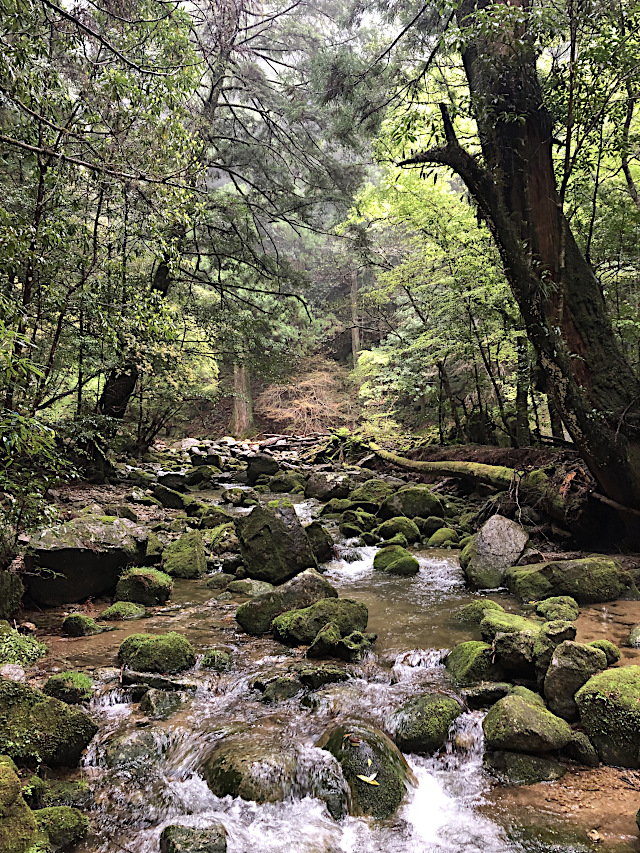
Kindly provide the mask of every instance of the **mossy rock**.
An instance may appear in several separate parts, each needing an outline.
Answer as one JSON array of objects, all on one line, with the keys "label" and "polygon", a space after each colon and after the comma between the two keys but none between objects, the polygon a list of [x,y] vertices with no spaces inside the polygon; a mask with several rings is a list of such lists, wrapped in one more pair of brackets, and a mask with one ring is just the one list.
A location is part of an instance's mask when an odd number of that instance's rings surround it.
[{"label": "mossy rock", "polygon": [[545,676],[555,648],[563,642],[575,640],[577,631],[574,623],[566,620],[553,620],[543,624],[535,639],[533,652],[539,687],[542,688]]},{"label": "mossy rock", "polygon": [[306,666],[297,670],[297,676],[302,684],[312,690],[316,690],[328,684],[340,683],[349,680],[352,676],[344,669],[334,665],[320,665],[318,666]]},{"label": "mossy rock", "polygon": [[492,589],[503,586],[506,571],[515,564],[525,548],[528,540],[528,534],[518,523],[497,514],[487,520],[465,546],[460,556],[460,563],[470,584],[476,589]]},{"label": "mossy rock", "polygon": [[573,730],[570,742],[562,749],[562,756],[567,757],[581,764],[591,767],[596,767],[601,763],[597,752],[587,735],[583,732]]},{"label": "mossy rock", "polygon": [[282,584],[307,568],[317,568],[317,562],[306,534],[293,507],[282,505],[272,510],[257,506],[249,514],[235,521],[243,561],[249,577],[275,584]]},{"label": "mossy rock", "polygon": [[525,566],[515,566],[506,571],[505,580],[509,589],[523,601],[539,600],[559,596],[571,596],[581,605],[615,600],[624,593],[633,589],[633,582],[631,577],[615,560],[603,557],[594,556],[581,559],[541,563]]},{"label": "mossy rock", "polygon": [[349,499],[337,499],[335,498],[328,501],[322,508],[319,514],[320,517],[336,517],[341,515],[346,511],[350,509],[357,509],[357,506]]},{"label": "mossy rock", "polygon": [[295,776],[297,766],[297,757],[292,746],[280,739],[275,739],[269,744],[265,744],[248,734],[242,733],[225,738],[205,761],[202,769],[202,773],[212,793],[219,797],[232,796],[259,803],[283,802]]},{"label": "mossy rock", "polygon": [[640,666],[625,666],[607,670],[591,677],[575,695],[575,700],[579,710],[580,722],[604,763],[617,766],[635,768],[640,768]]},{"label": "mossy rock", "polygon": [[83,614],[78,613],[74,613],[65,617],[62,626],[63,633],[69,637],[78,637],[91,636],[102,632],[104,628],[96,623],[94,619]]},{"label": "mossy rock", "polygon": [[161,561],[165,546],[161,539],[151,530],[147,541],[145,557],[145,563],[151,565],[158,563]]},{"label": "mossy rock", "polygon": [[446,668],[454,680],[461,685],[468,685],[483,681],[499,681],[501,677],[501,670],[493,661],[493,651],[492,646],[486,643],[477,641],[466,641],[454,647],[445,660]]},{"label": "mossy rock", "polygon": [[426,518],[430,516],[443,517],[444,509],[440,500],[428,486],[409,486],[400,490],[386,499],[380,509],[380,515],[384,520],[400,516],[405,516],[412,519],[416,517]]},{"label": "mossy rock", "polygon": [[386,540],[382,543],[385,546],[389,546],[396,545],[406,549],[409,544],[408,540],[402,533],[398,532],[393,536],[390,539]]},{"label": "mossy rock", "polygon": [[133,620],[142,618],[147,614],[144,606],[132,602],[124,601],[117,601],[100,614],[100,620],[109,621],[116,621]]},{"label": "mossy rock", "polygon": [[548,782],[557,781],[565,775],[567,769],[556,760],[522,753],[501,750],[487,753],[484,759],[484,767],[503,784],[519,786],[536,784],[540,782]]},{"label": "mossy rock", "polygon": [[214,529],[221,526],[234,523],[234,519],[231,514],[219,507],[215,506],[206,506],[201,510],[200,529]]},{"label": "mossy rock", "polygon": [[442,517],[434,516],[430,516],[426,518],[421,518],[417,517],[413,519],[419,529],[422,536],[428,540],[436,531],[444,527],[445,527],[445,522]]},{"label": "mossy rock", "polygon": [[230,669],[232,664],[232,658],[230,653],[223,649],[213,648],[207,650],[204,654],[202,661],[202,666],[205,668],[220,672]]},{"label": "mossy rock", "polygon": [[160,853],[226,853],[227,848],[226,837],[226,832],[222,824],[215,824],[205,829],[198,829],[176,825],[171,825],[164,828],[160,837]]},{"label": "mossy rock", "polygon": [[511,692],[512,686],[509,682],[488,682],[482,682],[476,686],[462,690],[462,696],[466,704],[473,710],[477,710],[490,707]]},{"label": "mossy rock", "polygon": [[418,573],[419,569],[419,564],[417,559],[413,555],[400,545],[388,545],[378,550],[374,558],[374,569],[390,574],[394,574],[402,576],[412,576]]},{"label": "mossy rock", "polygon": [[134,670],[143,672],[176,673],[192,667],[195,663],[196,657],[192,646],[182,635],[175,632],[171,632],[164,635],[138,634],[131,635],[124,640],[118,651],[118,662]]},{"label": "mossy rock", "polygon": [[53,675],[48,679],[42,691],[47,695],[51,696],[69,704],[76,704],[89,701],[93,693],[93,687],[91,679],[84,673],[68,671]]},{"label": "mossy rock", "polygon": [[575,694],[594,674],[607,668],[607,660],[605,652],[590,645],[571,641],[564,641],[555,648],[544,681],[544,691],[550,710],[570,722],[578,720],[578,709],[574,699]]},{"label": "mossy rock", "polygon": [[632,628],[627,638],[626,645],[632,648],[640,648],[640,624],[635,624]]},{"label": "mossy rock", "polygon": [[389,519],[378,526],[375,532],[384,540],[392,540],[396,535],[401,534],[405,539],[407,543],[414,543],[420,539],[420,532],[417,526],[411,519],[404,517],[398,517]]},{"label": "mossy rock", "polygon": [[329,562],[334,558],[334,544],[333,539],[324,526],[319,521],[315,521],[305,527],[304,529],[318,564]]},{"label": "mossy rock", "polygon": [[383,501],[394,493],[395,487],[391,484],[383,480],[374,478],[366,481],[350,493],[349,499],[355,502],[364,501],[380,505]]},{"label": "mossy rock", "polygon": [[12,572],[4,571],[0,571],[0,620],[9,619],[13,615],[20,605],[25,589],[24,585],[18,575]]},{"label": "mossy rock", "polygon": [[291,673],[286,675],[273,678],[267,683],[262,696],[261,701],[267,704],[280,702],[294,697],[301,693],[303,689],[303,685],[294,673]]},{"label": "mossy rock", "polygon": [[10,627],[9,623],[5,621],[0,621],[0,665],[9,664],[14,664],[25,667],[30,665],[47,654],[47,646],[35,638],[20,634],[17,630]]},{"label": "mossy rock", "polygon": [[612,642],[606,639],[599,639],[589,643],[589,645],[604,652],[607,659],[607,665],[611,666],[616,663],[621,659],[621,653],[619,648]]},{"label": "mossy rock", "polygon": [[336,624],[343,638],[355,631],[363,631],[367,628],[368,616],[368,609],[363,603],[348,599],[327,598],[303,609],[289,611],[275,618],[272,623],[272,628],[276,638],[288,644],[297,645],[301,644],[308,645],[312,643],[318,633],[327,623],[332,622]]},{"label": "mossy rock", "polygon": [[[392,816],[404,800],[407,790],[417,783],[406,761],[394,743],[378,729],[363,722],[348,722],[330,729],[321,737],[316,746],[329,752],[339,761],[344,778],[351,792],[349,807],[350,813],[355,816],[368,815],[378,819],[386,819]],[[379,783],[374,786],[367,779]]]},{"label": "mossy rock", "polygon": [[518,696],[529,702],[544,708],[546,707],[542,696],[538,693],[522,685],[516,685],[511,688],[509,692],[510,695]]},{"label": "mossy rock", "polygon": [[0,683],[0,753],[7,755],[20,764],[36,764],[43,763],[53,766],[76,766],[82,752],[97,731],[97,727],[84,712],[24,684],[2,679]]},{"label": "mossy rock", "polygon": [[463,711],[457,700],[447,696],[431,693],[413,697],[403,704],[393,715],[396,727],[395,742],[402,752],[425,754],[431,754],[442,748],[446,742],[449,730],[452,724]]},{"label": "mossy rock", "polygon": [[354,510],[348,510],[342,514],[340,521],[340,529],[344,526],[348,526],[351,528],[356,528],[362,532],[372,532],[379,524],[379,519],[374,515],[359,509]]},{"label": "mossy rock", "polygon": [[377,634],[355,631],[342,637],[339,626],[334,622],[329,622],[320,630],[307,651],[307,658],[328,658],[332,657],[351,662],[361,661],[377,638]]},{"label": "mossy rock", "polygon": [[207,582],[207,588],[216,590],[221,589],[226,589],[229,583],[230,583],[236,579],[235,574],[231,574],[227,572],[221,571],[212,575]]},{"label": "mossy rock", "polygon": [[547,621],[560,619],[569,621],[573,621],[578,618],[580,611],[579,605],[575,599],[570,596],[554,596],[539,602],[536,606],[536,613]]},{"label": "mossy rock", "polygon": [[480,629],[483,640],[490,643],[498,633],[510,633],[531,632],[536,636],[541,628],[543,623],[539,622],[515,614],[489,609],[485,614],[480,623]]},{"label": "mossy rock", "polygon": [[351,539],[359,537],[363,532],[361,528],[355,524],[351,523],[340,522],[338,528],[340,533],[347,539]]},{"label": "mossy rock", "polygon": [[273,585],[264,581],[260,581],[248,578],[231,581],[226,587],[227,591],[234,594],[245,595],[253,597],[267,593],[274,589]]},{"label": "mossy rock", "polygon": [[499,604],[489,599],[482,598],[471,602],[463,607],[457,612],[455,617],[458,621],[466,623],[480,624],[487,611],[494,610],[504,612],[504,608]]},{"label": "mossy rock", "polygon": [[116,600],[136,603],[147,606],[155,606],[165,604],[172,592],[173,582],[169,575],[157,569],[136,567],[125,572],[117,583],[115,594]]},{"label": "mossy rock", "polygon": [[166,691],[154,688],[149,688],[140,701],[140,711],[148,717],[152,719],[161,720],[165,720],[180,709],[183,705],[185,700],[185,695],[177,691]]},{"label": "mossy rock", "polygon": [[89,821],[78,809],[67,806],[55,806],[38,810],[34,812],[37,829],[45,835],[55,850],[63,849],[79,842],[88,835]]},{"label": "mossy rock", "polygon": [[195,530],[184,534],[165,548],[163,556],[163,569],[165,573],[172,577],[187,579],[193,579],[201,577],[206,571],[206,561],[203,538],[200,531]]},{"label": "mossy rock", "polygon": [[35,839],[36,825],[34,815],[22,796],[22,784],[13,767],[6,764],[0,764],[0,850],[4,853],[26,853],[32,846]]},{"label": "mossy rock", "polygon": [[33,801],[32,807],[41,808],[64,805],[80,809],[89,809],[93,802],[92,792],[88,784],[82,781],[46,780],[34,775],[28,780],[29,796],[29,802]]},{"label": "mossy rock", "polygon": [[446,527],[441,527],[431,535],[427,543],[429,548],[436,548],[457,547],[459,540],[458,533],[453,529]]},{"label": "mossy rock", "polygon": [[572,732],[568,723],[544,708],[520,696],[512,694],[497,702],[489,711],[483,721],[483,728],[488,749],[532,753],[545,753],[562,749],[571,739]]}]

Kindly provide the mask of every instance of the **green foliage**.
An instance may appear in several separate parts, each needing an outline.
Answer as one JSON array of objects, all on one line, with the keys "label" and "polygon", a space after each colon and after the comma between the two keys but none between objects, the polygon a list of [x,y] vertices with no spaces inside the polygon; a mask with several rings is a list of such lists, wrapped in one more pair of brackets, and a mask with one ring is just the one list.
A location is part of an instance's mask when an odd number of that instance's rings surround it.
[{"label": "green foliage", "polygon": [[17,631],[9,627],[8,622],[0,622],[0,665],[9,663],[28,667],[47,654],[47,647],[35,638],[21,634]]}]

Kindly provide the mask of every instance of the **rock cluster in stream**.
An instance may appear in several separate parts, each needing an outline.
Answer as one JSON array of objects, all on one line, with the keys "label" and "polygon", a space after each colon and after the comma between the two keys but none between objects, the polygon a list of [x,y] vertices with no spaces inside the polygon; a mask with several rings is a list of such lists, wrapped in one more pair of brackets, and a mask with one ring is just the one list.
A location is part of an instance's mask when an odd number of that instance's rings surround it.
[{"label": "rock cluster in stream", "polygon": [[[201,580],[219,601],[240,601],[234,617],[241,631],[303,650],[289,666],[256,676],[247,688],[267,707],[291,700],[314,709],[317,690],[354,678],[354,663],[366,659],[375,642],[364,603],[341,597],[321,571],[336,556],[335,531],[360,546],[375,546],[374,571],[410,579],[421,569],[411,547],[461,548],[461,564],[469,585],[479,591],[505,585],[529,606],[525,617],[507,612],[496,602],[480,597],[457,615],[476,634],[450,651],[444,663],[458,690],[417,693],[389,712],[388,733],[360,721],[339,720],[316,741],[313,765],[297,746],[279,740],[277,707],[260,724],[231,727],[203,757],[199,771],[214,794],[236,796],[261,803],[311,795],[324,802],[334,820],[350,813],[383,819],[392,816],[416,782],[402,752],[431,755],[445,747],[458,718],[467,708],[484,709],[485,765],[500,781],[519,784],[561,778],[567,758],[592,767],[599,762],[640,768],[640,667],[616,665],[620,652],[611,642],[577,643],[575,623],[581,604],[612,600],[635,590],[634,580],[616,561],[600,556],[548,562],[530,546],[528,531],[496,512],[487,520],[467,502],[418,483],[378,475],[362,466],[319,464],[281,452],[228,439],[217,443],[189,441],[156,456],[146,465],[115,466],[121,483],[130,489],[119,502],[82,508],[62,523],[34,535],[27,558],[28,576],[0,573],[0,616],[12,616],[24,592],[39,606],[73,605],[59,628],[69,638],[92,637],[168,605],[176,582]],[[39,843],[42,849],[61,849],[87,834],[87,792],[33,774],[26,786],[24,774],[39,766],[74,767],[97,729],[84,707],[94,687],[83,673],[57,672],[39,690],[24,683],[25,670],[44,654],[37,641],[0,622],[0,664],[17,667],[11,678],[0,677],[0,851],[24,853]],[[136,632],[118,646],[119,681],[148,720],[166,720],[186,706],[205,678],[217,679],[237,666],[232,648],[195,649],[179,632],[159,634]],[[168,751],[168,742],[153,726],[113,737],[102,749],[101,760],[108,769],[134,773]],[[158,842],[161,853],[226,850],[226,832],[220,824],[201,829],[171,825],[164,828]],[[317,519],[303,526],[287,493],[323,503]],[[77,603],[105,594],[114,600],[99,615],[80,612]],[[640,644],[640,628],[629,641]]]}]

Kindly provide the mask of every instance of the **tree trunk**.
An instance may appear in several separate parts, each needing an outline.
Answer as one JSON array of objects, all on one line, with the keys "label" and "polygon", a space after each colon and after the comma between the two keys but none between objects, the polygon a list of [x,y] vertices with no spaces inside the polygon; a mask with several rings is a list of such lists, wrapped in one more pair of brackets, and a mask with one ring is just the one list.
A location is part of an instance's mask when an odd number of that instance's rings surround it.
[{"label": "tree trunk", "polygon": [[243,437],[251,433],[254,427],[254,422],[249,370],[245,363],[234,363],[234,386],[233,411],[230,426],[231,433],[236,437]]},{"label": "tree trunk", "polygon": [[524,447],[530,445],[530,435],[528,405],[528,397],[530,381],[529,361],[526,335],[522,334],[516,338],[517,355],[516,398],[516,438],[518,447]]},{"label": "tree trunk", "polygon": [[358,274],[356,269],[353,269],[352,274],[350,293],[351,319],[351,330],[352,350],[353,366],[356,367],[360,350],[360,341],[358,315]]},{"label": "tree trunk", "polygon": [[[640,508],[640,383],[625,358],[608,318],[599,283],[576,242],[561,207],[552,162],[552,118],[543,101],[536,66],[537,57],[532,37],[520,24],[509,25],[507,16],[499,29],[482,27],[477,16],[486,15],[490,0],[464,0],[456,15],[467,36],[463,57],[482,148],[484,166],[460,145],[445,105],[441,108],[447,144],[412,157],[404,163],[435,163],[450,166],[464,180],[497,241],[506,274],[552,398],[569,433],[605,495],[620,504]],[[518,20],[526,19],[529,7],[526,0],[504,1],[505,11],[516,6]]]},{"label": "tree trunk", "polygon": [[564,430],[561,417],[553,401],[550,397],[547,397],[547,401],[552,437],[555,439],[564,440]]},{"label": "tree trunk", "polygon": [[98,406],[98,412],[105,416],[120,420],[124,417],[129,401],[134,392],[139,374],[137,366],[132,364],[128,364],[120,368],[111,370],[105,384]]}]

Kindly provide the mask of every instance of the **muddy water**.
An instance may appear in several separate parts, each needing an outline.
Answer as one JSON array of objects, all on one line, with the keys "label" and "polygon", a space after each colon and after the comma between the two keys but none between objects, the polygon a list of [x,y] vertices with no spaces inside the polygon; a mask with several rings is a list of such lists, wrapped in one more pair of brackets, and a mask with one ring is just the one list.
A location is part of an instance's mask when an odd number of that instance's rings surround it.
[{"label": "muddy water", "polygon": [[[82,773],[93,785],[97,804],[93,822],[96,832],[81,849],[88,853],[157,853],[160,831],[171,822],[203,828],[220,821],[227,829],[229,853],[502,853],[566,852],[594,849],[586,834],[607,810],[605,802],[588,813],[552,806],[554,796],[561,799],[563,783],[513,790],[494,788],[482,768],[482,712],[466,712],[454,725],[446,749],[433,758],[407,756],[419,782],[393,820],[379,822],[349,817],[337,822],[330,817],[324,803],[304,794],[313,789],[314,775],[326,765],[329,756],[313,746],[327,726],[339,719],[363,719],[393,733],[392,711],[408,697],[424,689],[458,694],[441,662],[444,650],[470,637],[470,628],[455,621],[455,610],[475,597],[466,590],[455,552],[417,551],[421,572],[414,578],[386,578],[373,571],[374,548],[355,548],[343,542],[340,558],[324,568],[342,595],[367,603],[370,615],[369,629],[380,635],[374,650],[361,664],[349,665],[352,680],[316,691],[303,705],[298,698],[266,706],[251,685],[256,677],[284,671],[303,656],[268,639],[251,638],[239,631],[233,617],[238,601],[219,601],[203,581],[177,581],[171,605],[97,637],[66,639],[51,633],[46,669],[78,668],[93,672],[101,687],[90,709],[101,728],[85,758]],[[235,668],[222,676],[197,668],[185,676],[194,687],[181,711],[163,722],[147,720],[140,712],[132,690],[119,686],[115,652],[125,636],[138,631],[182,631],[199,651],[220,644],[234,652]],[[282,803],[263,805],[212,795],[199,772],[204,758],[227,734],[250,728],[256,741],[285,741],[297,750],[301,772]],[[624,611],[616,615],[616,605],[587,609],[579,629],[586,640],[605,635],[618,640],[626,619],[638,621],[624,603]],[[636,850],[628,819],[603,839],[622,851]],[[41,626],[60,624],[60,612],[31,617]],[[298,502],[299,515],[309,521],[315,509],[312,502]],[[517,610],[517,603],[506,594],[491,595],[508,609]],[[589,771],[584,771],[573,797],[588,785]]]}]

